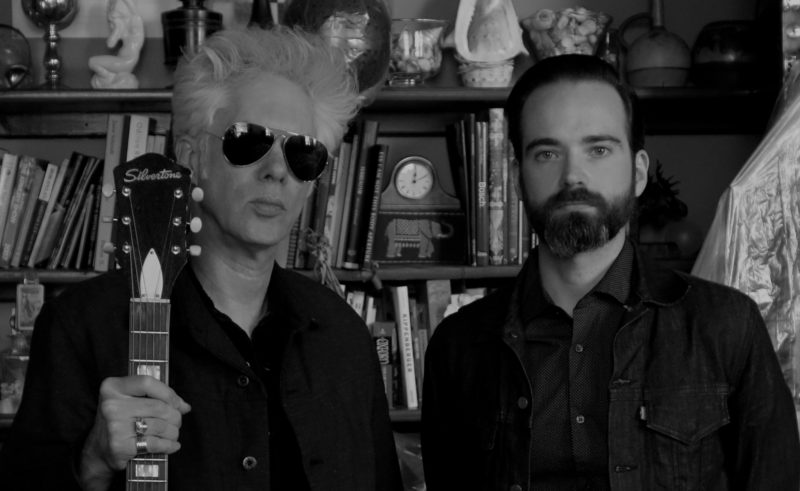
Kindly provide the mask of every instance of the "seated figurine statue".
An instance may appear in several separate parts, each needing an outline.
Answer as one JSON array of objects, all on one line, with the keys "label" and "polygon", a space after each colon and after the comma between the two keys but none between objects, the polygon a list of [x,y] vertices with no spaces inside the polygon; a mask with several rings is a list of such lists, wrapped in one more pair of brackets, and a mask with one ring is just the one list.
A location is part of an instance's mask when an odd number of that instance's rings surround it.
[{"label": "seated figurine statue", "polygon": [[107,43],[108,48],[113,48],[121,42],[121,46],[116,55],[100,55],[89,58],[89,68],[96,73],[91,80],[92,87],[96,89],[133,89],[138,88],[138,79],[131,73],[138,61],[140,52],[144,42],[144,29],[143,22],[134,5],[134,0],[110,0],[107,8],[110,33]]}]

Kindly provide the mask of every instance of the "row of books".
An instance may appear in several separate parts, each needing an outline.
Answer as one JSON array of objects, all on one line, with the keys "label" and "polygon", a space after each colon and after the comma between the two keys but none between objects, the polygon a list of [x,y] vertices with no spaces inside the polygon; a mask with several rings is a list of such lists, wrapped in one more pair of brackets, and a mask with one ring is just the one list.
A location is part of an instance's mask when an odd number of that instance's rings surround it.
[{"label": "row of books", "polygon": [[428,280],[417,284],[391,286],[382,291],[382,296],[376,297],[358,288],[347,290],[345,296],[347,301],[364,319],[372,335],[379,360],[388,402],[390,408],[418,409],[422,399],[422,382],[424,374],[424,356],[430,337],[443,319],[463,306],[485,295],[487,289],[481,288],[469,289],[460,293],[452,293],[450,280]]},{"label": "row of books", "polygon": [[[377,216],[388,146],[377,142],[379,126],[377,120],[359,119],[351,125],[334,159],[319,179],[290,235],[286,255],[286,263],[296,268],[312,268],[316,256],[324,255],[326,262],[333,268],[356,270],[369,267],[371,263]],[[308,234],[313,232],[316,240],[310,240]],[[312,243],[317,247],[317,251],[311,251]]]},{"label": "row of books", "polygon": [[459,197],[467,212],[468,221],[468,263],[475,266],[514,264],[523,264],[529,250],[536,245],[536,238],[527,221],[523,202],[519,196],[511,167],[514,157],[513,148],[508,138],[508,127],[503,108],[491,108],[484,111],[466,114],[456,122],[449,124],[446,129],[448,151]]},{"label": "row of books", "polygon": [[[508,139],[508,128],[503,108],[492,108],[485,111],[466,114],[457,121],[448,125],[445,134],[452,173],[459,199],[467,217],[467,264],[478,266],[524,263],[529,250],[536,245],[537,239],[529,226],[512,170],[513,150]],[[377,121],[362,119],[351,128],[333,162],[320,179],[292,233],[287,254],[287,264],[300,268],[312,268],[314,259],[308,248],[307,234],[312,231],[316,237],[323,237],[328,246],[326,260],[333,268],[352,269],[369,269],[372,265],[375,231],[389,146],[377,143],[379,125]]]},{"label": "row of books", "polygon": [[76,152],[57,163],[32,156],[1,152],[0,175],[0,268],[92,269],[103,272],[109,269],[109,256],[102,250],[105,243],[111,240],[113,208],[113,167],[109,163],[119,163],[122,154],[128,160],[149,151],[163,151],[166,140],[162,134],[157,137],[150,132],[153,126],[148,117],[110,114],[105,159]]}]

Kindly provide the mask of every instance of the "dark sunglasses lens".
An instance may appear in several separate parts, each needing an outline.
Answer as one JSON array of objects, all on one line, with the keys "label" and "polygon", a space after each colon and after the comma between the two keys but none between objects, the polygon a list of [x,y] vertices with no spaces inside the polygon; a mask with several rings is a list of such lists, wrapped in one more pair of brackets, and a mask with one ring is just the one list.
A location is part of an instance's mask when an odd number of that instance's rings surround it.
[{"label": "dark sunglasses lens", "polygon": [[225,156],[231,164],[239,166],[249,165],[259,160],[269,151],[273,144],[274,140],[274,136],[266,131],[263,127],[251,124],[233,124],[225,133],[223,137],[223,144],[222,149]]},{"label": "dark sunglasses lens", "polygon": [[294,135],[287,137],[284,146],[286,160],[294,175],[299,179],[305,181],[311,181],[316,179],[321,175],[324,170],[328,160],[328,153],[326,147],[320,142],[313,138],[300,135]]}]

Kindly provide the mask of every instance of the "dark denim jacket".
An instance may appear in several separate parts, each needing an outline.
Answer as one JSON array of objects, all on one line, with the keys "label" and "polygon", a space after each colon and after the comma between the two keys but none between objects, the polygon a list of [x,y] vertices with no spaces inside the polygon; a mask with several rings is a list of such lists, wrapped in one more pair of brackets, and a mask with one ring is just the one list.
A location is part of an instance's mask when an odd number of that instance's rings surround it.
[{"label": "dark denim jacket", "polygon": [[[293,329],[285,354],[281,378],[282,400],[298,442],[311,489],[323,491],[399,491],[402,487],[384,390],[374,345],[362,320],[336,294],[309,279],[276,267],[270,285],[270,308],[280,310]],[[128,296],[125,278],[116,271],[71,287],[43,307],[34,332],[31,357],[22,404],[0,456],[0,489],[29,490],[77,490],[72,463],[94,421],[100,383],[105,377],[126,375],[128,354]],[[184,416],[180,432],[181,449],[169,459],[169,490],[269,490],[269,428],[266,392],[257,373],[250,367],[220,327],[186,272],[178,277],[172,297],[170,347],[170,384],[193,408]],[[119,473],[113,489],[124,489],[124,473]]]},{"label": "dark denim jacket", "polygon": [[[755,303],[739,291],[683,274],[656,269],[638,260],[635,290],[639,300],[630,306],[614,342],[613,375],[609,385],[609,474],[611,487],[614,491],[755,489],[797,491],[800,487],[800,447],[795,410],[762,319]],[[515,286],[498,291],[450,316],[438,327],[427,350],[422,415],[422,443],[426,481],[430,491],[475,489],[520,491],[530,489],[531,385],[519,357],[525,344],[518,314],[520,280]]]}]

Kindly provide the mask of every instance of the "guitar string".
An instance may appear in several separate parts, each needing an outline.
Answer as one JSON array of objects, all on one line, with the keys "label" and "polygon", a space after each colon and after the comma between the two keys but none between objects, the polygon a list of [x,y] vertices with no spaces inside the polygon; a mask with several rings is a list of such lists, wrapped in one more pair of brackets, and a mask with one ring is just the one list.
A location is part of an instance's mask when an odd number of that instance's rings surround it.
[{"label": "guitar string", "polygon": [[[166,360],[168,345],[168,339],[164,339],[166,335],[161,331],[156,332],[157,327],[163,323],[162,315],[164,312],[160,305],[155,303],[142,302],[140,305],[145,312],[139,312],[145,319],[145,332],[150,333],[145,338],[145,359],[154,361],[160,368],[159,378],[166,383],[166,369]],[[163,234],[164,240],[161,246],[161,257],[165,258],[169,252],[167,248],[173,231],[171,221],[167,221],[167,233]],[[133,257],[130,266],[138,265],[140,270],[143,268],[142,251],[137,248],[132,248]],[[138,242],[139,236],[139,228],[134,216],[132,220],[132,238]],[[133,281],[141,281],[141,275],[132,275]],[[173,193],[172,208],[174,214],[176,198]],[[143,484],[149,489],[151,481],[147,481]],[[166,473],[166,460],[163,460],[164,470]],[[137,489],[143,483],[136,482]],[[129,199],[132,211],[132,199]],[[133,335],[141,337],[142,333]],[[131,469],[129,465],[128,471],[130,475]],[[140,340],[137,344],[142,345]],[[150,453],[150,458],[154,457]]]},{"label": "guitar string", "polygon": [[[128,200],[130,215],[130,251],[129,264],[132,287],[132,292],[138,292],[138,296],[141,297],[141,272],[143,265],[139,248],[133,245],[139,243],[139,234],[138,225],[134,208],[134,203],[133,194],[128,194]],[[131,340],[132,346],[128,348],[132,354],[131,360],[131,371],[133,375],[138,374],[137,363],[135,359],[147,358],[147,337],[145,337],[145,353],[142,357],[141,348],[142,334],[138,332],[141,328],[141,321],[142,317],[141,302],[136,303],[132,302],[130,307],[133,311],[131,330],[136,331],[132,333]],[[127,473],[129,477],[128,483],[131,483],[133,488],[137,490],[143,488],[136,475],[136,468],[138,456],[135,456],[127,467]],[[134,352],[134,347],[138,348],[138,352]]]}]

